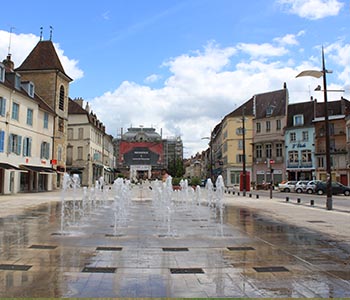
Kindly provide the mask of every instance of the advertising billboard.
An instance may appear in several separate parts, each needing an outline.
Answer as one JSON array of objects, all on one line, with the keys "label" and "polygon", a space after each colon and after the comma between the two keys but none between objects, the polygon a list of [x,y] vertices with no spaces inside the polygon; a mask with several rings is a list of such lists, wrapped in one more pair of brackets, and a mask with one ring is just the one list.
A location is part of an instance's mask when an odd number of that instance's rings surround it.
[{"label": "advertising billboard", "polygon": [[126,165],[151,165],[153,166],[162,165],[164,160],[163,153],[163,144],[160,142],[133,142],[121,141],[119,149],[119,163]]}]

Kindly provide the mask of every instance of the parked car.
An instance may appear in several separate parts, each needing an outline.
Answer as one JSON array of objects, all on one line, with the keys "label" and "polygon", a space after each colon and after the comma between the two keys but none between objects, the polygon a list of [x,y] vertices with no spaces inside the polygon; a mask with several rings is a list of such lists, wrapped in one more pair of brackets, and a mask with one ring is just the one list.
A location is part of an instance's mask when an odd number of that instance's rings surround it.
[{"label": "parked car", "polygon": [[308,182],[306,186],[305,191],[306,193],[311,194],[315,192],[316,185],[318,182],[322,182],[319,180],[312,180]]},{"label": "parked car", "polygon": [[[346,196],[350,196],[350,187],[344,185],[338,182],[332,182],[332,194],[343,194]],[[318,195],[322,195],[326,193],[327,189],[327,183],[325,182],[319,182],[316,184],[315,191]]]},{"label": "parked car", "polygon": [[306,192],[306,187],[309,181],[298,181],[295,185],[295,189],[294,187],[295,192],[299,193]]},{"label": "parked car", "polygon": [[278,189],[282,192],[289,192],[294,191],[296,183],[298,182],[296,181],[284,181],[278,184]]}]

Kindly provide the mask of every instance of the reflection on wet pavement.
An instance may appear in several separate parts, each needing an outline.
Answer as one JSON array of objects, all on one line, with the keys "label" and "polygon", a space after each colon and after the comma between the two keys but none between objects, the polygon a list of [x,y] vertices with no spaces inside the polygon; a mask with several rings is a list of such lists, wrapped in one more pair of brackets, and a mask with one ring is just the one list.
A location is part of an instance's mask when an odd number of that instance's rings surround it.
[{"label": "reflection on wet pavement", "polygon": [[225,209],[224,223],[221,228],[217,218],[208,215],[206,206],[180,207],[172,222],[173,235],[167,235],[167,226],[155,213],[151,201],[132,201],[128,223],[118,228],[117,235],[113,231],[113,213],[109,206],[103,206],[83,218],[79,224],[71,227],[67,235],[57,235],[60,229],[60,203],[53,203],[28,210],[24,214],[9,216],[0,220],[0,297],[6,297],[350,297],[350,245],[302,228],[267,219],[259,215],[257,211],[229,207]]}]

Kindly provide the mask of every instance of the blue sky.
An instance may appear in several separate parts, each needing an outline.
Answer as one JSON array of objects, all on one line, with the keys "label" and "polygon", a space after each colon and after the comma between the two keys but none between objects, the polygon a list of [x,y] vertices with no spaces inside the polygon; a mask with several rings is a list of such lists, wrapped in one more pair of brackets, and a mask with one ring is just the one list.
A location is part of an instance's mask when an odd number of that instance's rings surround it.
[{"label": "blue sky", "polygon": [[281,89],[285,81],[289,90],[291,103],[308,101],[311,95],[323,102],[322,94],[313,91],[321,80],[310,78],[294,78],[303,69],[321,69],[321,45],[325,47],[327,68],[335,71],[327,77],[330,89],[346,89],[345,93],[330,93],[330,99],[338,99],[342,96],[349,99],[350,79],[350,1],[336,0],[195,0],[179,1],[171,0],[61,1],[56,4],[42,0],[29,2],[21,0],[2,4],[2,15],[0,23],[0,57],[6,58],[12,29],[10,52],[17,67],[38,42],[42,26],[44,39],[49,39],[51,25],[53,29],[53,40],[67,74],[75,79],[70,88],[70,98],[83,97],[106,126],[108,133],[116,137],[121,127],[138,126],[153,126],[165,136],[181,135],[185,148],[185,157],[207,148],[207,141],[202,140],[223,117],[255,94]]}]

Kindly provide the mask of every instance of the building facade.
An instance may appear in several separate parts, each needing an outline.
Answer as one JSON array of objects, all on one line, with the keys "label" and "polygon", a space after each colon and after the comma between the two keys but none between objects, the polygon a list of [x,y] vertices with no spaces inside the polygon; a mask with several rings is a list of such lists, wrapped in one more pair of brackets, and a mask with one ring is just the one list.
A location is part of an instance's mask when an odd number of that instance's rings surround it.
[{"label": "building facade", "polygon": [[55,171],[51,168],[53,132],[55,113],[36,92],[36,86],[32,81],[24,80],[20,74],[14,70],[14,66],[10,54],[0,65],[0,194],[8,194],[22,192],[29,192],[48,191],[52,190],[55,184]]}]

